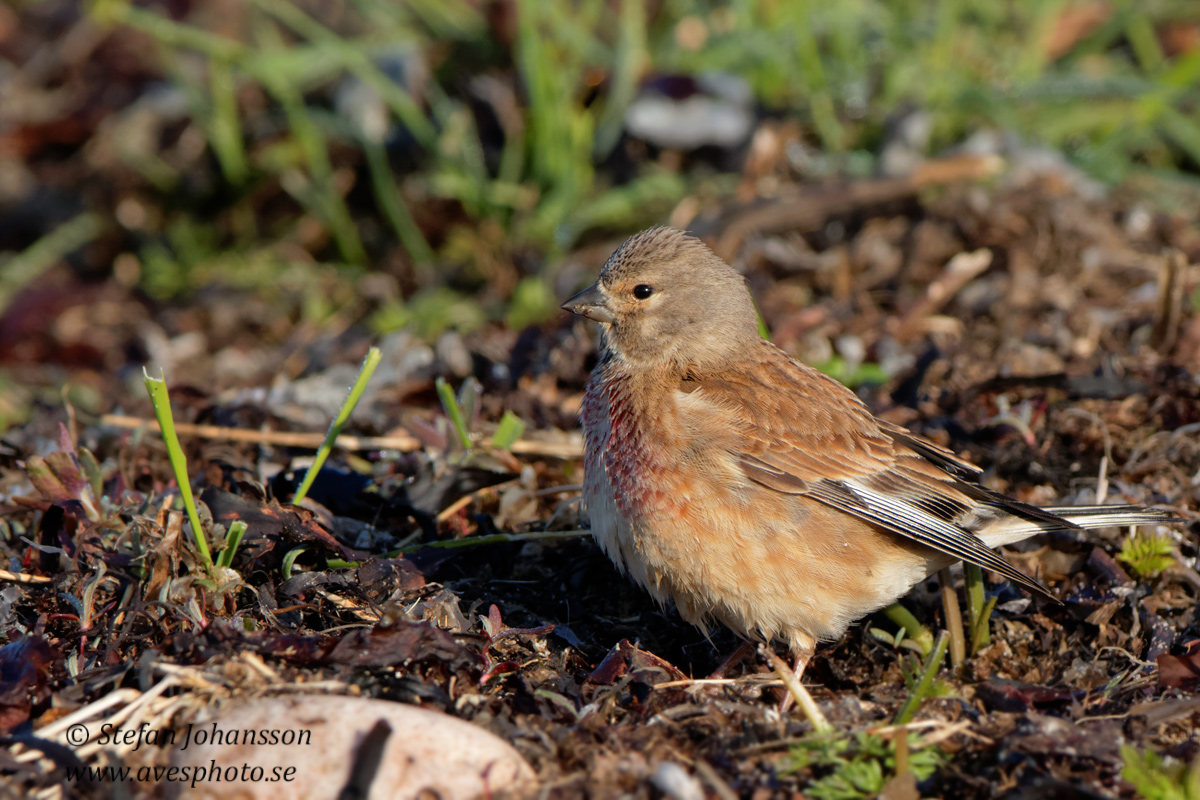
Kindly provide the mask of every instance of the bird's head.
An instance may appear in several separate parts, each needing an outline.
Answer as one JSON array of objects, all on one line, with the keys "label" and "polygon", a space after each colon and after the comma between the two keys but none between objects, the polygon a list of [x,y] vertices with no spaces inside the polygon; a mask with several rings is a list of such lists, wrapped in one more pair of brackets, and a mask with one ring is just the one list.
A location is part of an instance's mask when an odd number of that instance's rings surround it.
[{"label": "bird's head", "polygon": [[646,230],[627,239],[607,260],[596,283],[566,301],[561,308],[600,322],[604,346],[615,357],[637,367],[674,366],[683,369],[713,367],[758,340],[757,315],[743,277],[710,250],[703,242],[675,229],[662,227]]}]

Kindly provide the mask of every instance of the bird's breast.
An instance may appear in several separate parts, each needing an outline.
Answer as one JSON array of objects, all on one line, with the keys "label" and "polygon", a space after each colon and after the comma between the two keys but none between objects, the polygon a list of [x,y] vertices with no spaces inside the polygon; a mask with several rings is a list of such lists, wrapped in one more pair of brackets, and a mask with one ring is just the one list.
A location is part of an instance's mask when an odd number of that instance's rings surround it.
[{"label": "bird's breast", "polygon": [[624,518],[631,523],[644,519],[649,514],[676,514],[687,502],[693,493],[692,488],[681,485],[673,465],[677,464],[679,444],[672,428],[674,412],[667,402],[646,396],[632,379],[617,377],[591,383],[582,408],[589,468],[599,468],[616,507]]}]

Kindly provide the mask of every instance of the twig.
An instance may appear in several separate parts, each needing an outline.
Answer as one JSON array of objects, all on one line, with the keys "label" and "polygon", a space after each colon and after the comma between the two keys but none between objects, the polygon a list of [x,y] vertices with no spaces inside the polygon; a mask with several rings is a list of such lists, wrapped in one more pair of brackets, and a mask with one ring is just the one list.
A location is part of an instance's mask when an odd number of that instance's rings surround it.
[{"label": "twig", "polygon": [[0,569],[0,580],[5,580],[19,583],[34,584],[43,584],[51,582],[53,578],[46,576],[40,576],[21,573],[16,573],[6,570]]},{"label": "twig", "polygon": [[1159,306],[1155,323],[1152,331],[1151,344],[1157,352],[1167,353],[1173,348],[1179,337],[1179,330],[1184,311],[1184,273],[1188,265],[1187,258],[1183,252],[1172,248],[1163,258],[1159,271]]},{"label": "twig", "polygon": [[734,260],[744,240],[753,233],[776,233],[789,230],[807,231],[820,229],[829,218],[868,206],[890,202],[913,195],[925,187],[965,180],[976,180],[994,175],[1003,167],[1003,161],[993,156],[967,155],[923,163],[907,176],[857,182],[848,186],[800,192],[781,197],[765,205],[759,205],[734,211],[716,239],[713,250],[728,262]]},{"label": "twig", "polygon": [[[512,534],[501,533],[482,536],[468,536],[463,538],[415,544],[389,551],[386,557],[393,558],[427,548],[440,549],[455,549],[489,544],[545,540],[568,539],[591,535],[590,528],[570,531],[547,531]],[[360,562],[328,559],[329,568],[356,568],[360,566]]]},{"label": "twig", "polygon": [[960,252],[949,260],[935,279],[928,286],[924,295],[902,318],[895,329],[894,336],[899,342],[905,342],[925,332],[926,324],[930,316],[951,300],[972,280],[984,272],[993,262],[993,253],[985,248],[970,252]]},{"label": "twig", "polygon": [[702,759],[697,759],[694,764],[697,774],[711,786],[720,800],[737,800],[738,795],[716,771],[712,766]]},{"label": "twig", "polygon": [[498,543],[578,538],[592,534],[590,529],[581,529],[568,531],[547,531],[512,534],[499,533],[482,536],[471,536],[458,539],[446,540],[417,544],[402,548],[396,555],[413,552],[426,548],[454,549],[479,545]]},{"label": "twig", "polygon": [[[239,428],[185,423],[175,423],[176,434],[209,439],[218,439],[268,445],[314,449],[318,448],[325,438],[324,434],[303,432],[273,431],[258,431]],[[382,437],[364,437],[342,434],[337,437],[334,445],[345,450],[397,450],[403,452],[410,452],[422,449],[423,443],[411,435],[400,433]],[[518,440],[509,449],[515,454],[567,459],[582,458],[584,444],[580,441],[556,442],[542,442],[534,440]],[[100,419],[100,425],[125,429],[144,428],[158,432],[159,426],[154,420],[129,415],[105,414]],[[481,444],[489,447],[492,441],[486,438]]]},{"label": "twig", "polygon": [[737,678],[704,678],[696,679],[690,678],[657,683],[652,686],[652,690],[660,690],[670,688],[698,686],[751,686],[768,688],[786,686],[781,680],[769,678],[759,675],[753,675]]}]

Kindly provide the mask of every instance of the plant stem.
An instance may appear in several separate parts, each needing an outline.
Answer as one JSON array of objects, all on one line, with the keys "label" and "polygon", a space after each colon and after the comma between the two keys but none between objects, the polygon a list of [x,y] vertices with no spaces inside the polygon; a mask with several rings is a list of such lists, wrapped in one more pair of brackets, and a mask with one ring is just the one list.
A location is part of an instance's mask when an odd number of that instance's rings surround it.
[{"label": "plant stem", "polygon": [[968,620],[972,643],[972,654],[988,645],[990,638],[988,614],[990,614],[985,596],[985,588],[982,569],[977,565],[964,562],[964,573],[968,607]]},{"label": "plant stem", "polygon": [[932,632],[918,621],[908,609],[899,603],[895,603],[883,610],[884,614],[893,622],[904,628],[908,637],[916,642],[923,654],[928,655],[934,644],[934,638]]},{"label": "plant stem", "polygon": [[952,662],[956,669],[961,667],[965,661],[967,648],[967,642],[964,630],[961,610],[951,574],[948,567],[938,571],[938,577],[947,627],[950,635],[950,647]]},{"label": "plant stem", "polygon": [[920,676],[917,682],[905,703],[895,717],[893,724],[900,725],[906,724],[912,720],[920,706],[929,693],[933,683],[933,678],[944,660],[950,637],[946,631],[941,631],[932,650],[924,662]]}]

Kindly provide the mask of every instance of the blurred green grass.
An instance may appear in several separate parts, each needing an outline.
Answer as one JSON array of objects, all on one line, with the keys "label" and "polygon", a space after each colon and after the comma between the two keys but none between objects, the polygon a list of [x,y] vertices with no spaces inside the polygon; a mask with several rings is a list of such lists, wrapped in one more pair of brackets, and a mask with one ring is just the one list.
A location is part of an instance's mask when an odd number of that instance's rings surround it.
[{"label": "blurred green grass", "polygon": [[[374,313],[378,330],[414,324],[425,334],[500,318],[515,326],[537,323],[557,309],[547,270],[582,238],[598,232],[624,233],[661,220],[697,180],[644,158],[620,178],[607,164],[621,140],[624,115],[645,77],[727,72],[745,78],[762,110],[798,122],[804,138],[844,165],[874,163],[892,114],[911,107],[932,115],[932,152],[956,143],[978,129],[998,128],[1059,149],[1090,174],[1112,185],[1134,174],[1191,182],[1200,163],[1200,46],[1177,47],[1171,33],[1200,27],[1200,6],[1185,2],[1107,3],[868,0],[816,3],[809,0],[665,1],[651,6],[632,0],[469,2],[465,0],[352,0],[317,5],[276,0],[246,0],[242,20],[170,19],[161,7],[100,0],[89,6],[95,20],[136,29],[153,40],[166,77],[182,89],[227,187],[217,211],[176,207],[141,253],[144,287],[157,296],[175,296],[225,271],[243,285],[260,275],[266,288],[290,265],[275,246],[295,230],[273,219],[256,219],[247,199],[276,187],[327,230],[331,243],[318,258],[359,268],[376,262],[391,241],[403,246],[408,292]],[[500,131],[488,131],[467,86],[489,79]],[[133,166],[164,193],[184,179],[149,158]],[[349,80],[365,92],[357,115],[334,108],[334,95]],[[346,191],[345,170],[361,171],[371,186],[366,201]],[[240,100],[249,86],[269,100],[253,111]]]}]

